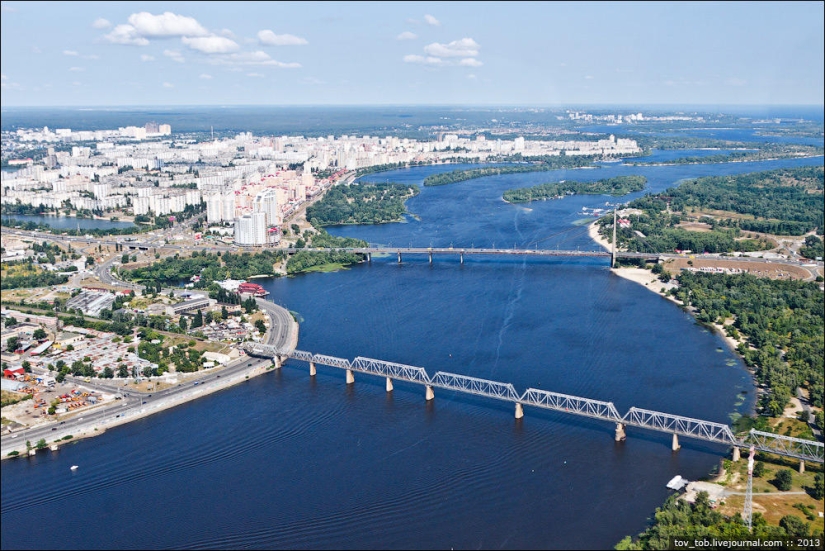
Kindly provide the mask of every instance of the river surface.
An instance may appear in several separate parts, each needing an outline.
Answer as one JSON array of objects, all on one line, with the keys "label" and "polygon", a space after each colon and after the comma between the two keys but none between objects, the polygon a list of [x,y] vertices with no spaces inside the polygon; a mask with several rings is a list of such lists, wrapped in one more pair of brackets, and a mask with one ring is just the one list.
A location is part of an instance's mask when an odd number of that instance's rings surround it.
[{"label": "river surface", "polygon": [[[41,549],[165,548],[404,549],[610,549],[625,535],[639,533],[670,492],[664,485],[677,474],[694,481],[710,472],[729,449],[683,437],[681,451],[671,452],[669,435],[629,429],[627,442],[614,443],[612,424],[528,407],[518,422],[510,403],[435,389],[435,399],[427,403],[421,386],[396,381],[394,392],[386,393],[383,379],[357,374],[355,385],[346,385],[343,371],[322,366],[312,379],[304,362],[288,361],[284,367],[230,389],[36,457],[2,462],[2,547]],[[484,257],[437,257],[431,266],[424,257],[373,257],[372,262],[336,272],[261,281],[272,299],[301,316],[299,349],[351,359],[364,356],[422,367],[431,375],[440,370],[514,384],[518,393],[532,387],[613,402],[622,414],[632,406],[722,422],[753,407],[754,389],[748,373],[720,337],[695,324],[679,307],[643,287],[611,274],[605,259],[535,259]],[[587,195],[511,206],[500,199],[504,189],[563,179],[590,180],[625,174],[643,174],[649,179],[647,193],[660,191],[690,177],[748,172],[780,167],[822,164],[822,159],[635,168],[612,162],[598,169],[497,176],[426,189],[407,203],[411,214],[405,223],[331,228],[331,233],[400,246],[508,247],[597,249],[581,224],[583,207],[598,207],[617,198]],[[420,183],[431,173],[459,168],[452,164],[371,175],[368,180]]]},{"label": "river surface", "polygon": [[7,226],[11,225],[6,221],[11,220],[21,223],[32,222],[36,224],[44,224],[56,229],[67,230],[78,229],[82,230],[95,229],[105,229],[135,227],[131,222],[60,216],[44,215],[30,215],[2,214],[3,224]]}]

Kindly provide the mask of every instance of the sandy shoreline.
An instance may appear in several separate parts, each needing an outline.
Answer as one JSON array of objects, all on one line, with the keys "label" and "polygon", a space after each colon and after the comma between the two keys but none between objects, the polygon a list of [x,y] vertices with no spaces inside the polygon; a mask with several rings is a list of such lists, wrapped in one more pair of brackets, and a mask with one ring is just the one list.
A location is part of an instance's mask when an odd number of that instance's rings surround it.
[{"label": "sandy shoreline", "polygon": [[[657,275],[648,269],[638,268],[621,267],[610,269],[613,274],[641,285],[668,300],[692,313],[689,307],[687,307],[680,301],[669,294],[670,289],[678,288],[678,284],[674,283],[664,283],[659,280]],[[611,243],[606,239],[598,234],[598,227],[595,221],[588,226],[588,235],[602,247],[609,251],[612,249]],[[718,324],[713,324],[714,329],[725,341],[732,351],[737,352],[737,347],[741,342],[728,336],[724,331],[724,327]]]}]

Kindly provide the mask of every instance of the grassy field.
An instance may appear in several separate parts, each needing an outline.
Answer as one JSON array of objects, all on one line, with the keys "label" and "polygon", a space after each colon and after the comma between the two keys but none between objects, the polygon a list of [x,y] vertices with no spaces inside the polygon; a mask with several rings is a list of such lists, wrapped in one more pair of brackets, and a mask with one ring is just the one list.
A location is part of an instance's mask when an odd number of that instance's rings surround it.
[{"label": "grassy field", "polygon": [[[817,472],[822,472],[823,466],[815,464],[806,464],[806,471],[802,475],[798,471],[799,461],[787,458],[757,454],[756,460],[764,462],[765,466],[764,473],[759,477],[753,476],[753,511],[762,513],[769,524],[778,525],[781,518],[787,515],[794,515],[811,524],[811,530],[825,530],[825,519],[819,516],[823,509],[823,502],[814,499],[810,494],[814,484],[814,478]],[[718,510],[725,515],[732,516],[742,512],[747,484],[747,456],[743,452],[742,459],[735,463],[725,460],[725,474],[717,483],[724,485],[730,491],[741,495],[729,495]],[[789,468],[792,472],[792,488],[787,492],[779,491],[773,482],[778,471]],[[797,504],[803,508],[807,508],[812,519],[803,512]]]}]

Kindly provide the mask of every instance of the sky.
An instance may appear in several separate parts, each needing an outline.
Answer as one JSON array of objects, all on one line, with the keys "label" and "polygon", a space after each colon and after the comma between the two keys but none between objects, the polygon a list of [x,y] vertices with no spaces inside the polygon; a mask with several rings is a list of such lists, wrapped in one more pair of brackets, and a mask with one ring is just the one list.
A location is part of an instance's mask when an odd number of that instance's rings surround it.
[{"label": "sky", "polygon": [[824,42],[824,2],[221,2],[38,2],[2,1],[1,106],[264,105],[823,105]]}]

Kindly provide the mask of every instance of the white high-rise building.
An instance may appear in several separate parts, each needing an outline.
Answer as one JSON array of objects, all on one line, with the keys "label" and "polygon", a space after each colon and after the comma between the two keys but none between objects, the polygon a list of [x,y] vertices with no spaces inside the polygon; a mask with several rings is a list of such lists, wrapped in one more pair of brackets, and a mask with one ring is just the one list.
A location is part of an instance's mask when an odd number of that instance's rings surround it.
[{"label": "white high-rise building", "polygon": [[222,196],[222,219],[225,221],[231,221],[235,219],[235,210],[236,202],[234,192],[230,191]]},{"label": "white high-rise building", "polygon": [[246,214],[235,220],[234,242],[238,245],[247,246],[264,245],[267,241],[267,236],[266,215],[262,212]]},{"label": "white high-rise building", "polygon": [[269,188],[258,193],[254,199],[253,204],[253,213],[263,212],[266,216],[266,222],[267,226],[276,226],[282,223],[281,211],[277,193],[275,189]]}]

